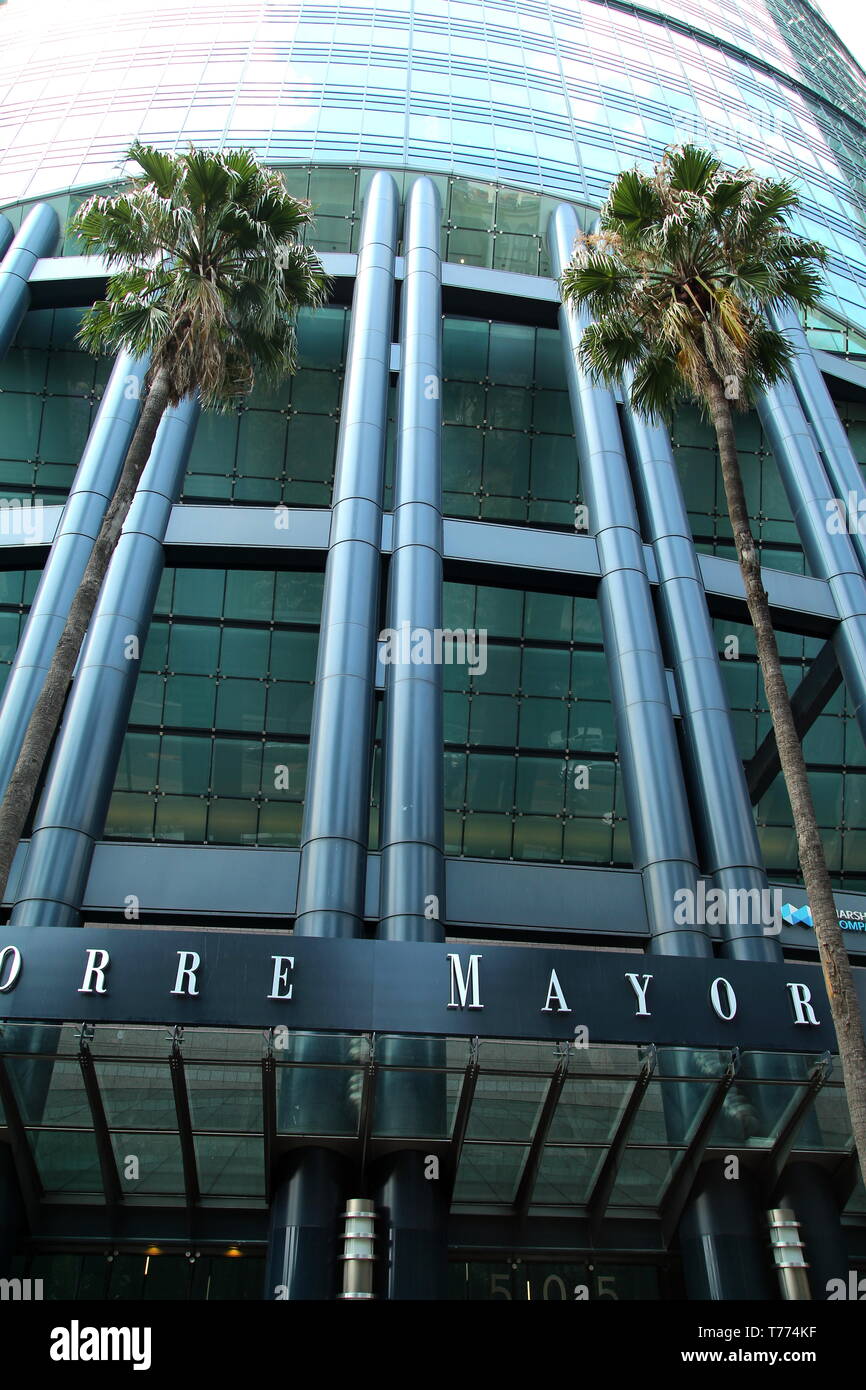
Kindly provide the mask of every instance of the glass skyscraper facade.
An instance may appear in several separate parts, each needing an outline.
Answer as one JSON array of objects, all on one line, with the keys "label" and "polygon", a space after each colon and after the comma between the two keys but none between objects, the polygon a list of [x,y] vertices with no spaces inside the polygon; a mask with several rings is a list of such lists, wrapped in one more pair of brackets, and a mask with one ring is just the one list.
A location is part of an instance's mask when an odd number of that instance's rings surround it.
[{"label": "glass skyscraper facade", "polygon": [[[334,280],[329,306],[300,316],[298,373],[217,417],[187,400],[165,419],[94,618],[28,834],[10,879],[0,958],[0,1018],[32,931],[86,927],[88,945],[193,932],[257,943],[279,963],[314,937],[329,951],[415,946],[451,993],[441,1027],[362,1026],[339,997],[297,1029],[228,1009],[219,1019],[125,1004],[111,1015],[28,1009],[0,1024],[0,1277],[44,1278],[50,1298],[336,1298],[345,1202],[364,1196],[376,1212],[378,1298],[483,1299],[777,1297],[766,1211],[790,1206],[800,1225],[816,1299],[835,1274],[866,1263],[866,1210],[832,1042],[794,1044],[740,1024],[748,996],[818,961],[726,510],[713,434],[694,409],[682,409],[668,434],[583,378],[574,356],[581,325],[560,306],[556,277],[618,172],[685,140],[712,147],[728,165],[796,178],[803,199],[797,227],[830,251],[821,309],[791,328],[801,349],[792,381],[735,422],[745,486],[845,937],[858,978],[866,946],[866,546],[857,527],[830,536],[824,500],[861,491],[866,445],[866,76],[807,0],[641,3],[592,0],[324,0],[23,6],[12,1],[0,19],[0,347],[0,780],[4,784],[137,417],[141,364],[91,358],[75,340],[82,312],[105,288],[105,268],[77,245],[68,221],[91,192],[119,186],[129,143],[254,149],[316,213],[308,236]],[[473,961],[502,947],[598,974],[600,998],[677,958],[709,973],[729,1046],[669,1022],[581,1040],[581,1017],[549,993],[536,1028],[472,1024]],[[677,892],[780,890],[781,923],[679,919]],[[388,665],[383,631],[480,633],[484,659]],[[715,986],[730,974],[742,1001],[735,1018]],[[732,1154],[743,1170],[733,1189],[722,1171]],[[112,654],[121,628],[133,659]]]}]

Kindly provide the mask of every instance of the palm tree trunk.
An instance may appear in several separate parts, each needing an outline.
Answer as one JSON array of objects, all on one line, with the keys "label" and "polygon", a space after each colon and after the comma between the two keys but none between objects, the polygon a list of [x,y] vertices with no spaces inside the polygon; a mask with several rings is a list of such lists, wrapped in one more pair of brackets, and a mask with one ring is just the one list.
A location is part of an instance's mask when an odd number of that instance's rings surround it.
[{"label": "palm tree trunk", "polygon": [[0,901],[5,893],[10,868],[34,800],[39,780],[64,708],[66,697],[79,655],[113,553],[155,438],[156,432],[169,401],[169,377],[165,370],[159,372],[151,385],[115,491],[102,522],[32,715],[0,809]]},{"label": "palm tree trunk", "polygon": [[757,653],[766,692],[782,770],[793,815],[799,859],[810,904],[823,973],[837,1039],[853,1133],[862,1172],[866,1169],[866,1039],[849,959],[839,924],[800,740],[796,730],[781,665],[767,597],[762,581],[760,560],[751,531],[737,453],[730,405],[719,380],[712,378],[707,394],[718,445],[728,510],[755,635]]}]

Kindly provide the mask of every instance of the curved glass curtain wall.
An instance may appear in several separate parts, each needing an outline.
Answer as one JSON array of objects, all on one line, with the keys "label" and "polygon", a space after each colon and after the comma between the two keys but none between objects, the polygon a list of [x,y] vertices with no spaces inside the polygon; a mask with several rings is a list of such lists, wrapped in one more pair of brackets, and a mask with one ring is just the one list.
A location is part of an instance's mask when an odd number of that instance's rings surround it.
[{"label": "curved glass curtain wall", "polygon": [[866,135],[862,75],[801,0],[639,4],[582,0],[568,7],[543,0],[338,0],[309,0],[297,11],[261,3],[179,5],[169,0],[131,0],[120,10],[109,0],[93,0],[84,26],[78,13],[61,4],[3,14],[4,41],[0,72],[6,91],[0,130],[4,150],[0,200],[11,202],[116,179],[122,154],[135,134],[170,148],[218,142],[251,146],[272,163],[411,168],[457,174],[597,205],[614,173],[637,160],[653,160],[670,140],[694,134],[714,145],[726,161],[797,176],[805,195],[804,226],[831,249],[828,309],[866,329],[866,254],[864,242]]},{"label": "curved glass curtain wall", "polygon": [[[317,248],[335,252],[356,250],[363,194],[375,167],[391,167],[403,191],[418,171],[432,174],[443,196],[442,252],[450,262],[532,275],[549,275],[544,236],[548,213],[562,196],[576,203],[584,226],[619,168],[656,157],[673,137],[712,144],[727,162],[797,176],[806,198],[802,227],[832,251],[825,308],[809,325],[813,343],[847,355],[866,355],[866,141],[862,75],[801,0],[733,0],[725,5],[673,0],[661,5],[580,0],[567,7],[536,0],[397,0],[329,5],[312,0],[293,13],[269,5],[131,0],[120,12],[105,0],[87,25],[58,3],[49,22],[23,11],[4,13],[1,197],[17,223],[29,203],[48,194],[64,222],[89,190],[116,182],[122,153],[135,134],[168,148],[220,142],[250,146],[283,171],[290,191],[315,203]],[[129,725],[142,757],[123,758],[107,834],[234,843],[297,843],[318,610],[293,608],[279,574],[221,571],[222,608],[186,612],[185,584],[212,602],[214,571],[168,574]],[[448,584],[446,599],[455,616],[487,623],[495,656],[486,676],[462,682],[448,670],[448,852],[582,862],[630,863],[602,654],[585,599]],[[570,529],[581,491],[554,330],[448,316],[444,328],[445,511],[452,516]],[[302,371],[283,391],[257,391],[236,416],[202,419],[183,501],[327,506],[330,495],[349,314],[331,309],[301,323]],[[77,311],[30,313],[0,378],[2,495],[63,500],[108,368],[77,353],[72,341]],[[841,804],[818,795],[834,875],[852,888],[866,872],[858,850],[866,825],[858,785],[866,756],[839,694],[806,740],[813,779],[842,774]],[[738,422],[750,509],[768,564],[798,571],[804,563],[771,456],[751,415]],[[710,435],[685,411],[672,436],[698,549],[731,554]],[[757,678],[744,635],[740,668],[724,662],[745,757],[766,728]],[[775,786],[756,810],[770,871],[790,875],[790,818]],[[571,760],[599,768],[592,824],[576,825],[568,794]],[[35,581],[3,575],[7,660]],[[237,616],[232,595],[253,573],[272,596],[270,615]],[[847,403],[843,412],[859,458],[866,459],[866,409]],[[815,649],[807,639],[783,638],[794,681]],[[279,743],[291,786],[272,797],[269,779]],[[288,639],[306,646],[289,675],[275,650]],[[243,649],[258,663],[255,679],[232,663]]]}]

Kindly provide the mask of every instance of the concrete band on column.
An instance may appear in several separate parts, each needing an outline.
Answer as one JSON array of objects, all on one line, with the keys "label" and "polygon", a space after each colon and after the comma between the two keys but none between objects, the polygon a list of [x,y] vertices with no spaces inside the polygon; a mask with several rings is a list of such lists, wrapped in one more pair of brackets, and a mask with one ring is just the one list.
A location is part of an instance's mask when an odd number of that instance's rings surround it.
[{"label": "concrete band on column", "polygon": [[15,765],[27,725],[39,695],[74,597],[92,551],[92,546],[117,483],[140,413],[140,390],[147,364],[122,353],[116,360],[72,484],[14,660],[0,706],[0,796],[4,792]]},{"label": "concrete band on column", "polygon": [[[685,889],[697,895],[697,858],[638,521],[615,401],[610,390],[594,384],[581,366],[577,352],[589,317],[565,304],[558,311],[565,369],[591,529],[597,544],[601,575],[598,596],[626,796],[635,868],[641,869],[654,950],[663,954],[707,956],[713,952],[709,935],[700,926],[675,923],[676,892]],[[549,241],[554,275],[559,276],[570,260],[580,227],[574,210],[563,203],[551,214]]]},{"label": "concrete band on column", "polygon": [[370,806],[371,751],[375,684],[376,644],[379,623],[380,549],[399,195],[393,177],[381,171],[374,176],[366,196],[355,285],[331,515],[307,781],[295,932],[306,936],[355,936],[362,931]]},{"label": "concrete band on column", "polygon": [[[675,664],[683,726],[685,751],[693,789],[693,808],[698,824],[703,866],[723,892],[751,892],[748,911],[741,914],[752,921],[725,923],[725,954],[738,959],[777,961],[783,958],[776,934],[765,934],[759,912],[752,911],[752,904],[769,905],[768,884],[718,658],[704,587],[668,433],[662,424],[649,422],[632,409],[627,399],[623,411],[624,429],[634,463],[633,477],[647,536],[653,547],[658,573],[658,596],[663,634]],[[743,897],[727,898],[726,902],[743,903]]]},{"label": "concrete band on column", "polygon": [[14,339],[30,305],[29,277],[38,260],[53,253],[60,235],[60,224],[55,210],[47,204],[38,204],[28,213],[0,264],[0,357],[4,356]]},{"label": "concrete band on column", "polygon": [[[774,325],[783,332],[796,351],[791,373],[792,382],[806,418],[814,431],[828,476],[847,518],[849,494],[853,495],[856,518],[861,515],[858,504],[866,503],[866,489],[861,468],[854,455],[845,429],[798,315],[791,309],[772,314]],[[862,570],[866,571],[866,537],[856,524],[849,533]]]},{"label": "concrete band on column", "polygon": [[[441,382],[441,266],[439,249],[441,212],[438,192],[430,179],[421,176],[412,185],[406,207],[405,258],[401,321],[401,361],[395,477],[394,546],[389,576],[388,626],[399,634],[405,622],[411,633],[441,631],[442,617]],[[442,666],[433,661],[423,664],[389,664],[386,681],[382,802],[380,937],[404,940],[443,940],[444,907],[443,822],[444,818],[442,694]]]},{"label": "concrete band on column", "polygon": [[[164,565],[164,537],[173,506],[181,490],[199,412],[198,400],[189,399],[165,413],[112,560],[91,622],[38,809],[25,865],[10,921],[16,925],[77,926],[95,844],[101,837],[137,680],[140,654],[143,650]],[[138,656],[129,657],[131,637],[137,639]],[[129,892],[146,891],[146,885],[130,884]]]},{"label": "concrete band on column", "polygon": [[830,482],[796,392],[788,380],[769,389],[758,402],[758,414],[773,451],[811,572],[828,583],[840,621],[833,637],[835,651],[861,733],[866,737],[866,580],[850,535],[838,530],[838,522],[830,519],[836,516],[836,493]]}]

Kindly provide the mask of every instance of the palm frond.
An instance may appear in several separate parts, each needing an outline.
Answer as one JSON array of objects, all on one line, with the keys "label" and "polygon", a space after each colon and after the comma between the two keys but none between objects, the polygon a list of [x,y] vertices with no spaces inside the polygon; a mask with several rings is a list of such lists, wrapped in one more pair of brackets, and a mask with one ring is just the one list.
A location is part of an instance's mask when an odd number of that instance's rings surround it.
[{"label": "palm frond", "polygon": [[800,198],[792,181],[761,178],[749,169],[727,170],[715,155],[692,144],[669,149],[651,175],[634,168],[616,176],[603,206],[597,235],[583,240],[560,278],[563,302],[582,306],[595,323],[585,331],[581,352],[585,368],[608,380],[626,365],[633,367],[636,397],[650,412],[663,412],[666,399],[690,397],[704,407],[712,384],[735,377],[741,387],[736,405],[745,407],[758,389],[784,371],[788,358],[763,317],[769,308],[785,306],[812,307],[819,301],[826,250],[820,243],[799,235],[795,227]]},{"label": "palm frond", "polygon": [[151,357],[151,372],[167,369],[173,402],[198,388],[206,408],[228,408],[251,387],[257,370],[287,377],[296,367],[295,324],[300,307],[318,308],[326,302],[331,284],[316,253],[298,239],[313,217],[312,206],[289,195],[280,175],[261,166],[251,152],[242,149],[216,153],[194,148],[175,156],[136,142],[128,156],[142,171],[131,187],[111,196],[95,195],[80,208],[73,226],[87,249],[102,254],[111,270],[106,298],[84,315],[78,338],[91,351],[128,350]]}]

